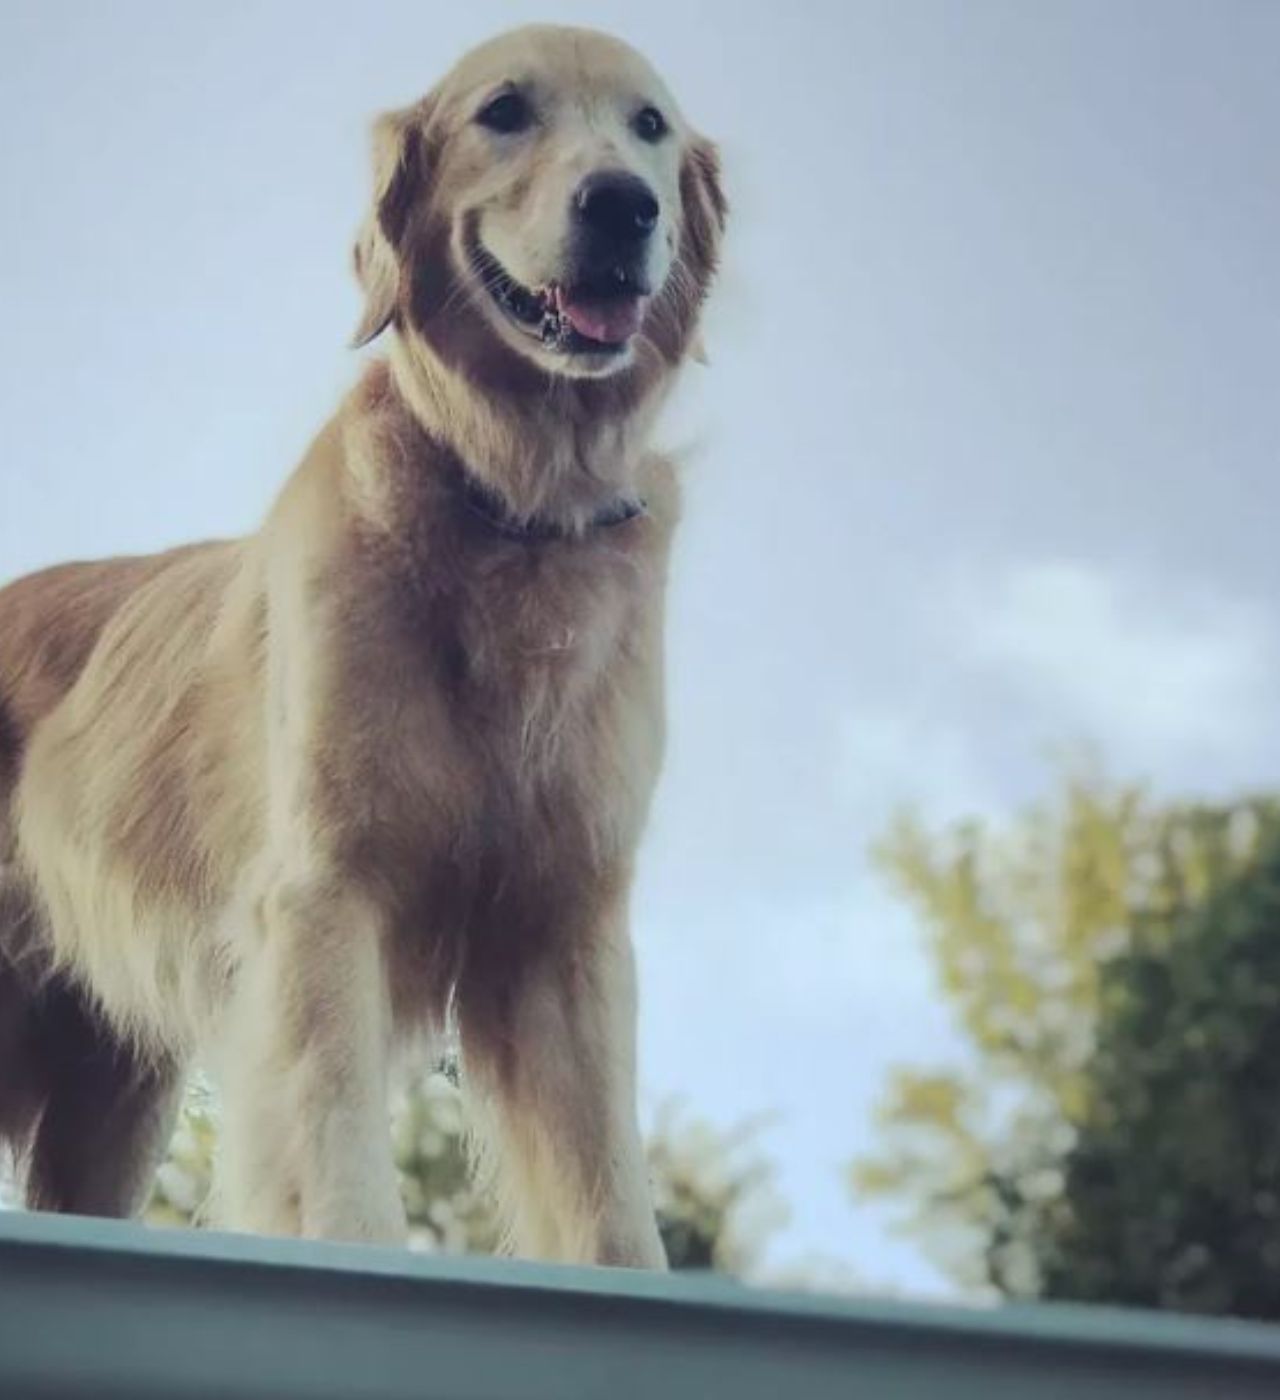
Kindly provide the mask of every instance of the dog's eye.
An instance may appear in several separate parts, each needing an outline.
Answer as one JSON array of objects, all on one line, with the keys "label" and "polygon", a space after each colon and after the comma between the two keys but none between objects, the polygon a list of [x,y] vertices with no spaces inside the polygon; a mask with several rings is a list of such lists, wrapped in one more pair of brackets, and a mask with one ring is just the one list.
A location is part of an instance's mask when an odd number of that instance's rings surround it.
[{"label": "dog's eye", "polygon": [[477,113],[476,122],[493,131],[504,134],[512,134],[524,130],[532,123],[533,115],[529,103],[523,95],[516,91],[505,91],[490,101]]},{"label": "dog's eye", "polygon": [[632,122],[633,129],[640,138],[650,143],[656,143],[664,137],[669,129],[666,119],[656,107],[646,106],[636,113]]}]

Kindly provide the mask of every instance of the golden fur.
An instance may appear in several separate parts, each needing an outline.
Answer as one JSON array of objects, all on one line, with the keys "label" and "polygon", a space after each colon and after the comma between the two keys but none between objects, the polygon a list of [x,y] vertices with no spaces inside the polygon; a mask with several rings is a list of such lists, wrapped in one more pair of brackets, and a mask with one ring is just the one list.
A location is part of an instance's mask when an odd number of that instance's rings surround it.
[{"label": "golden fur", "polygon": [[[535,27],[472,52],[427,98],[375,127],[375,200],[355,253],[368,304],[356,339],[391,331],[390,357],[372,362],[250,538],[42,571],[0,591],[0,1135],[19,1153],[29,1205],[125,1215],[141,1206],[191,1057],[199,1055],[218,1079],[225,1114],[218,1199],[232,1228],[397,1241],[404,1229],[386,1126],[386,1083],[393,1050],[456,1008],[468,1094],[517,1250],[549,1258],[662,1266],[634,1113],[634,979],[626,900],[662,748],[661,601],[678,496],[671,466],[648,449],[649,426],[674,373],[691,352],[725,214],[713,148],[692,132],[649,67],[623,44],[587,31]],[[638,171],[663,203],[652,259],[660,284],[636,344],[624,355],[562,363],[498,313],[466,262],[476,229],[529,286],[556,275],[558,221],[576,180],[600,164]],[[510,78],[529,85],[544,106],[537,138],[496,147],[469,117],[481,95]],[[510,518],[554,527],[555,538],[511,538],[466,506],[463,481],[479,482]],[[661,104],[673,130],[658,146],[630,141],[626,115],[639,100]],[[612,529],[594,523],[602,507],[640,496],[648,511]]]}]

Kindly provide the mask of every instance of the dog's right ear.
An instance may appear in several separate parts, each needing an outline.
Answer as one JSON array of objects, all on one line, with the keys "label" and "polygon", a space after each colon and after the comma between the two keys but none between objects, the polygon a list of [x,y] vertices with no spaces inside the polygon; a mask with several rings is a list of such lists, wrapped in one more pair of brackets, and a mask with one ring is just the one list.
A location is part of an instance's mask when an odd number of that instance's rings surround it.
[{"label": "dog's right ear", "polygon": [[357,236],[354,251],[355,274],[365,293],[365,308],[352,340],[353,347],[363,346],[380,334],[395,317],[400,283],[400,245],[412,203],[423,182],[422,109],[420,105],[379,116],[373,128],[373,160],[374,190],[372,206]]}]

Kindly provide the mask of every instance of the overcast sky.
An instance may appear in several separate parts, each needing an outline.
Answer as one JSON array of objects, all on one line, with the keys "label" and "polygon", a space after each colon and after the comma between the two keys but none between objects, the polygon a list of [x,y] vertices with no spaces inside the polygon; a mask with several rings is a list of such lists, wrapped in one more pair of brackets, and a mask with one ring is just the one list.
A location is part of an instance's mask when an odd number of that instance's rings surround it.
[{"label": "overcast sky", "polygon": [[1008,812],[1049,785],[1048,745],[1092,740],[1118,777],[1147,776],[1162,790],[1217,792],[1280,780],[1276,444],[1280,441],[1280,183],[1275,179],[1280,4],[1258,3],[923,3],[443,3],[6,3],[0,11],[0,424],[0,573],[251,528],[358,366],[344,346],[358,312],[347,250],[367,193],[366,130],[375,111],[419,95],[470,42],[534,17],[589,22],[629,37],[663,69],[693,119],[722,142],[736,212],[728,269],[708,334],[711,368],[692,372],[672,432],[690,445],[688,517],[678,544],[671,629],[672,748],[637,896],[645,1103],[676,1093],[718,1122],[776,1108],[767,1142],[794,1214],[775,1257],[837,1256],[876,1286],[936,1288],[929,1264],[844,1193],[842,1165],[875,1140],[869,1115],[892,1063],[948,1059],[957,1045],[911,921],[865,866],[865,846],[906,799],[935,816]]}]

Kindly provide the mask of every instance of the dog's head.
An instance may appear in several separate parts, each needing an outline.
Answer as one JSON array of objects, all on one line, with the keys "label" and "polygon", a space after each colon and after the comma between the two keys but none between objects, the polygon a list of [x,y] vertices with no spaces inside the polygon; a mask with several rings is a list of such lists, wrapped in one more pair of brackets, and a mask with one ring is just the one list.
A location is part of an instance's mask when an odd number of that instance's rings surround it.
[{"label": "dog's head", "polygon": [[365,344],[390,324],[458,360],[510,354],[543,373],[580,378],[618,375],[636,364],[646,349],[661,362],[676,364],[692,347],[698,310],[714,273],[725,212],[714,148],[689,128],[668,90],[644,60],[623,43],[592,31],[539,26],[504,35],[469,54],[420,104],[383,116],[375,127],[375,201],[356,245],[356,269],[368,300],[355,342]]}]

